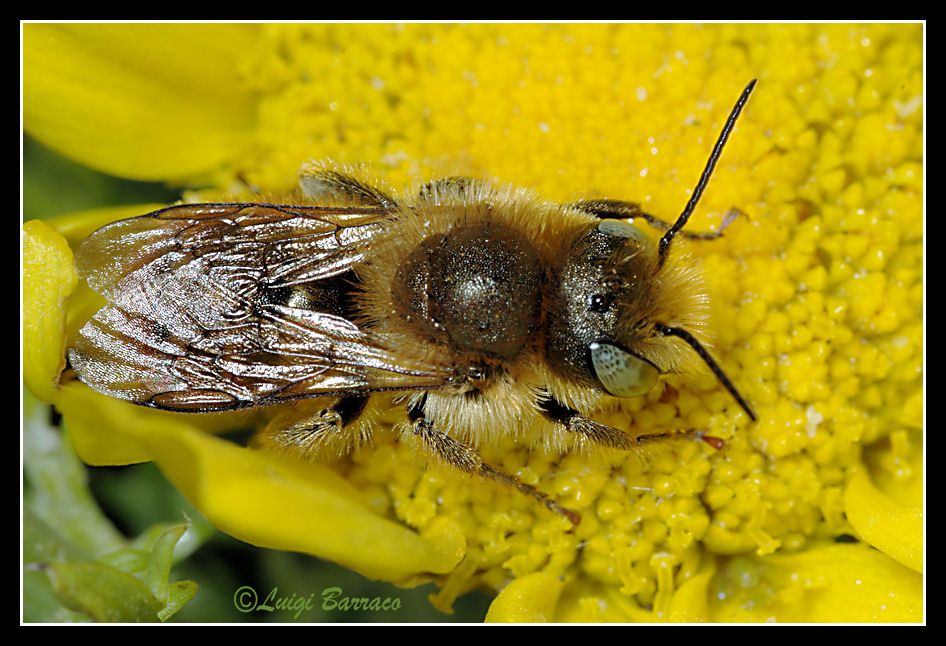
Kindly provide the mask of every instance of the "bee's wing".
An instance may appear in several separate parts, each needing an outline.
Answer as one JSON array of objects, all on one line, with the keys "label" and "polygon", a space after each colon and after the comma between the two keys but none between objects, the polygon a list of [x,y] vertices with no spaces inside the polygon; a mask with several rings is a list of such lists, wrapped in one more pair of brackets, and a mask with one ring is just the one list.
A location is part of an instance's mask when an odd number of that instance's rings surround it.
[{"label": "bee's wing", "polygon": [[212,267],[217,274],[206,277],[222,284],[225,277],[219,272],[236,271],[241,265],[256,271],[263,287],[286,286],[320,279],[344,272],[362,259],[370,240],[382,230],[391,217],[390,210],[373,207],[327,207],[227,203],[221,204],[187,204],[169,207],[150,214],[112,223],[101,228],[84,241],[77,252],[75,261],[81,275],[88,278],[89,285],[113,303],[118,303],[127,289],[143,287],[162,274],[179,283],[182,277],[176,274],[200,258],[203,267]]},{"label": "bee's wing", "polygon": [[265,405],[299,397],[441,387],[451,376],[446,367],[411,361],[388,349],[384,341],[365,332],[343,317],[267,301],[268,290],[325,279],[346,271],[363,258],[372,238],[384,228],[391,212],[377,208],[331,208],[244,204],[182,205],[109,225],[90,236],[79,248],[75,262],[92,287],[110,301],[81,330],[69,358],[81,379],[100,392],[141,404],[177,410],[222,410]]}]

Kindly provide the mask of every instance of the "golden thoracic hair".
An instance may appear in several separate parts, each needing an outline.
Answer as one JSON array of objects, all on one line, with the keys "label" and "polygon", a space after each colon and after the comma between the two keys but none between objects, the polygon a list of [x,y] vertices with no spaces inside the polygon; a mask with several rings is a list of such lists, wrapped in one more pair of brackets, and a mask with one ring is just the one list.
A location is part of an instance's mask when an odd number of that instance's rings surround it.
[{"label": "golden thoracic hair", "polygon": [[[391,340],[406,352],[451,352],[455,349],[449,343],[435,349],[416,343],[417,334],[426,335],[413,316],[404,316],[406,304],[404,277],[398,270],[412,262],[418,249],[428,241],[459,236],[463,230],[475,231],[478,236],[489,236],[491,232],[510,231],[513,238],[528,242],[544,272],[556,264],[570,233],[588,224],[588,216],[539,199],[530,191],[516,187],[463,178],[449,179],[423,186],[415,195],[404,198],[397,214],[398,225],[396,235],[381,236],[374,243],[372,256],[356,268],[361,284],[357,297],[364,323],[377,333]],[[539,341],[530,338],[524,352],[539,351]],[[436,334],[427,341],[437,343]]]}]

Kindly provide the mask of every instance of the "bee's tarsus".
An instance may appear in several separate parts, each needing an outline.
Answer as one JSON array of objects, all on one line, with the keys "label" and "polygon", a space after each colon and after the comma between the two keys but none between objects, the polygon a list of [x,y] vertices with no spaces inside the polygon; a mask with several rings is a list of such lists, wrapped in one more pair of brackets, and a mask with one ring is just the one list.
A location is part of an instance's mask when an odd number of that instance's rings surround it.
[{"label": "bee's tarsus", "polygon": [[560,505],[547,494],[536,487],[522,481],[518,478],[486,463],[474,449],[438,429],[426,419],[423,410],[427,397],[426,392],[422,400],[409,408],[409,417],[412,433],[421,438],[427,448],[448,464],[466,472],[479,475],[508,487],[513,487],[536,500],[552,511],[563,515],[574,525],[578,525],[580,521],[579,514]]},{"label": "bee's tarsus", "polygon": [[719,451],[723,450],[726,445],[726,441],[720,438],[713,436],[706,435],[700,432],[699,434],[700,439],[711,446],[715,449]]},{"label": "bee's tarsus", "polygon": [[550,396],[546,395],[536,401],[536,406],[546,419],[560,425],[569,431],[600,446],[625,450],[630,450],[639,444],[638,439],[631,437],[619,429],[600,423],[583,416],[577,411],[562,404]]}]

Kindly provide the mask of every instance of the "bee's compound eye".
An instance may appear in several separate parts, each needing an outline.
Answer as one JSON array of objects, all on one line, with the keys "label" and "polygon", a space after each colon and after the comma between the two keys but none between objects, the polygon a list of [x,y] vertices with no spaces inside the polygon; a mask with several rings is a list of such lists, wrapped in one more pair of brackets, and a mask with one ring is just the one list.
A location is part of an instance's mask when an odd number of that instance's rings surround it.
[{"label": "bee's compound eye", "polygon": [[651,244],[651,239],[639,228],[629,223],[622,220],[612,219],[602,219],[597,226],[598,231],[606,235],[617,237],[633,239],[642,246],[647,246]]},{"label": "bee's compound eye", "polygon": [[634,397],[642,395],[649,391],[656,383],[658,372],[654,366],[634,355],[616,346],[606,343],[591,342],[588,346],[595,375],[598,380],[607,392],[617,397]]}]

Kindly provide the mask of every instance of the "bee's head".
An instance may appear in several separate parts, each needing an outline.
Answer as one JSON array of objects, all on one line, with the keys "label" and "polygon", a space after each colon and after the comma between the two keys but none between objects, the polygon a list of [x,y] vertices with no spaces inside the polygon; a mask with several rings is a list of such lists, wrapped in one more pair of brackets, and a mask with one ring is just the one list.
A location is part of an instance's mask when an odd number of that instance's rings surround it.
[{"label": "bee's head", "polygon": [[665,341],[656,332],[656,316],[662,309],[661,302],[665,287],[657,277],[660,272],[656,242],[640,229],[622,220],[603,219],[579,232],[565,253],[556,285],[557,291],[551,310],[549,349],[549,361],[569,377],[587,385],[596,386],[617,397],[632,397],[644,394],[651,389],[660,373],[673,371],[676,367],[666,354],[655,350]]},{"label": "bee's head", "polygon": [[635,226],[623,220],[603,219],[579,232],[565,252],[550,310],[547,356],[549,362],[560,374],[585,385],[599,388],[615,397],[633,397],[643,395],[655,385],[659,374],[677,372],[691,359],[698,357],[709,367],[753,419],[753,413],[699,339],[706,316],[706,297],[702,290],[699,274],[685,263],[664,263],[667,252],[661,253],[660,243]]}]

